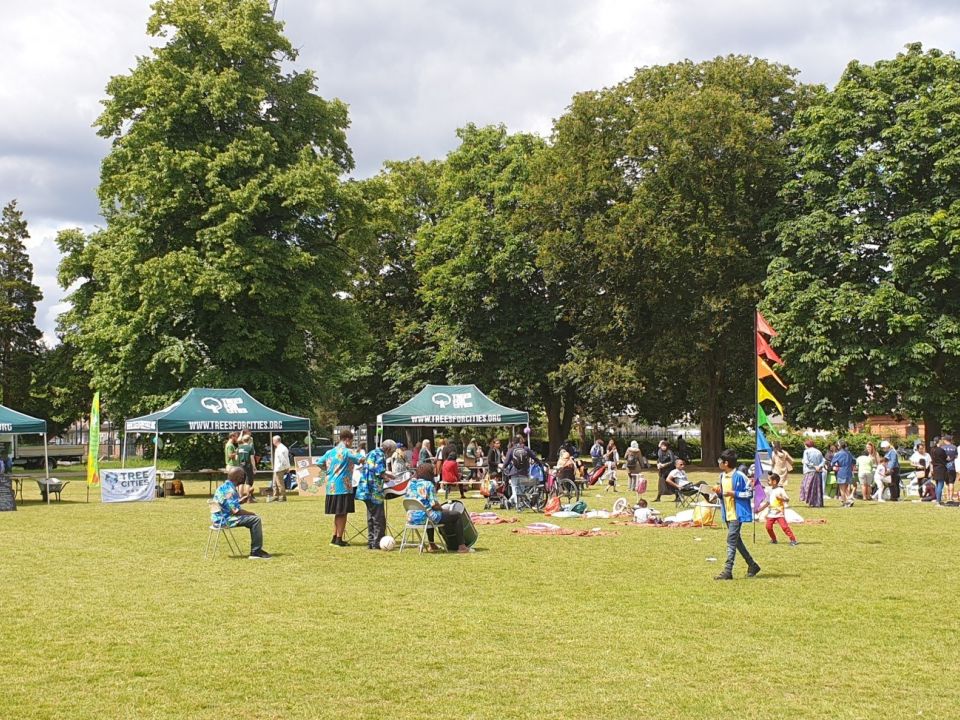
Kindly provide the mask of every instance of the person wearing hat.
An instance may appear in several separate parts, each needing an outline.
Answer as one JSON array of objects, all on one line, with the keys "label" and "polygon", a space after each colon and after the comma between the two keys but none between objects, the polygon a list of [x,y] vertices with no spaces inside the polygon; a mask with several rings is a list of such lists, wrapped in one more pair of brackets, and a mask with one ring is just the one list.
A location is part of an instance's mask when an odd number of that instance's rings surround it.
[{"label": "person wearing hat", "polygon": [[883,440],[880,446],[887,461],[887,474],[890,479],[890,500],[894,502],[899,501],[900,495],[900,470],[899,457],[896,447],[886,440]]}]

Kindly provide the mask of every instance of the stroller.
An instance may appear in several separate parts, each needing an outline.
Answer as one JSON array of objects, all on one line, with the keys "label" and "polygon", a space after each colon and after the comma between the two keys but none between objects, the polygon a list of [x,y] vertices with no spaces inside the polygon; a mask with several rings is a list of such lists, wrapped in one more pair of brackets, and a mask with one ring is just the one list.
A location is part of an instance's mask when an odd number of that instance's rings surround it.
[{"label": "stroller", "polygon": [[484,510],[489,510],[493,508],[507,509],[508,505],[507,485],[501,476],[488,476],[488,487],[484,494],[486,495],[486,501],[484,506]]}]

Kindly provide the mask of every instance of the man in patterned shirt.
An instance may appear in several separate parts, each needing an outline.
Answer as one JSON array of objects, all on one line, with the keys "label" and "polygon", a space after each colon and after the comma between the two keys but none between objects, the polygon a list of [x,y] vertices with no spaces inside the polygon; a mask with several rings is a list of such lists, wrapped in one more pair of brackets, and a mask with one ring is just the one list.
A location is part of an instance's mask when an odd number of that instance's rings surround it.
[{"label": "man in patterned shirt", "polygon": [[226,481],[215,491],[211,504],[217,507],[211,511],[211,523],[219,527],[245,527],[249,529],[251,538],[251,548],[249,559],[270,559],[271,555],[263,550],[263,539],[261,518],[254,513],[240,508],[240,497],[237,487],[245,482],[246,474],[242,467],[236,466],[229,470]]},{"label": "man in patterned shirt", "polygon": [[362,471],[362,475],[356,491],[356,499],[364,502],[367,510],[368,542],[368,549],[379,549],[380,543],[385,531],[384,480],[393,477],[386,470],[386,458],[393,455],[396,450],[396,443],[392,440],[384,440],[379,448],[376,448],[366,456]]},{"label": "man in patterned shirt", "polygon": [[321,457],[317,463],[326,470],[326,479],[325,515],[334,515],[334,532],[330,545],[337,547],[346,547],[350,544],[342,538],[346,527],[347,515],[355,512],[355,499],[352,482],[353,468],[364,461],[364,454],[352,450],[353,432],[347,429],[340,432],[340,442]]},{"label": "man in patterned shirt", "polygon": [[[413,510],[408,512],[408,522],[415,524],[424,524],[428,516],[433,523],[451,528],[457,544],[457,553],[470,553],[475,551],[465,544],[463,515],[443,508],[438,501],[434,482],[433,467],[432,463],[422,463],[417,469],[415,479],[409,483],[404,498],[416,500],[422,505],[423,510]],[[440,550],[435,541],[435,534],[433,528],[426,529],[429,543],[428,552],[435,552]]]}]

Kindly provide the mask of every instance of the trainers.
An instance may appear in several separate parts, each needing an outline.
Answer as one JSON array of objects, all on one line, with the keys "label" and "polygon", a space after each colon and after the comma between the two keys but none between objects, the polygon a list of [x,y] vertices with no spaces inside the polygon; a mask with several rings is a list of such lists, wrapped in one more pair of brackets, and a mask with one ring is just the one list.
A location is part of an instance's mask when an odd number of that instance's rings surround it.
[{"label": "trainers", "polygon": [[732,580],[733,578],[732,574],[728,572],[724,571],[713,578],[716,580]]},{"label": "trainers", "polygon": [[267,560],[272,558],[271,554],[261,549],[255,552],[251,552],[248,559],[263,559]]},{"label": "trainers", "polygon": [[794,546],[798,545],[798,541],[796,540],[789,542],[790,546]]},{"label": "trainers", "polygon": [[265,501],[268,503],[276,502],[278,499],[272,496],[268,496],[267,500]]},{"label": "trainers", "polygon": [[770,544],[778,544],[778,540],[774,540],[776,539],[770,541]]},{"label": "trainers", "polygon": [[350,546],[349,542],[346,541],[341,538],[342,539],[338,539],[336,544],[340,547],[348,547]]},{"label": "trainers", "polygon": [[754,565],[749,567],[747,573],[747,577],[751,578],[757,576],[760,572],[761,569],[759,565]]}]

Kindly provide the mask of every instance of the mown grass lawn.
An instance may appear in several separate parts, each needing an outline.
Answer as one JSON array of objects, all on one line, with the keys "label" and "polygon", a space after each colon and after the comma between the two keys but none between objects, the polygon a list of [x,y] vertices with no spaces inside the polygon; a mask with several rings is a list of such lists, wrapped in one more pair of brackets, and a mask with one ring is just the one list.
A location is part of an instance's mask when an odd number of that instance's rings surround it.
[{"label": "mown grass lawn", "polygon": [[[0,540],[7,554],[0,568],[0,597],[5,611],[0,636],[6,683],[0,697],[0,718],[513,718],[953,718],[960,714],[954,674],[960,651],[955,619],[960,573],[952,557],[960,510],[907,503],[808,510],[794,503],[803,516],[827,518],[826,525],[796,526],[801,546],[768,545],[761,526],[750,549],[764,568],[759,578],[746,580],[739,560],[734,583],[713,581],[724,555],[722,530],[622,527],[600,520],[557,521],[564,525],[617,531],[614,537],[527,537],[510,532],[518,525],[480,527],[479,551],[471,556],[399,554],[329,547],[331,527],[320,502],[296,498],[285,504],[257,504],[272,562],[227,559],[201,560],[207,525],[206,483],[189,483],[190,496],[132,505],[86,504],[84,485],[73,483],[60,504],[41,506],[35,483],[17,512],[0,514]],[[592,507],[610,507],[617,496],[594,488],[586,498]],[[543,518],[524,513],[522,524]],[[401,506],[390,504],[395,523]]]}]

